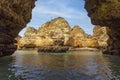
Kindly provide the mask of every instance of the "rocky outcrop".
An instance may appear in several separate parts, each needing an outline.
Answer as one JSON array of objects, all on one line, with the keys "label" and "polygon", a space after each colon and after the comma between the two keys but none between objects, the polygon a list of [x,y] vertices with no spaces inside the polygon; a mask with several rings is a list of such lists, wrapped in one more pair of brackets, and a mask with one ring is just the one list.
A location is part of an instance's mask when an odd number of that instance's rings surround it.
[{"label": "rocky outcrop", "polygon": [[43,46],[38,48],[38,52],[51,52],[54,53],[52,52],[57,53],[65,52],[69,50],[69,47],[61,46]]},{"label": "rocky outcrop", "polygon": [[16,45],[13,44],[17,41],[14,40],[15,36],[16,38],[18,34],[21,29],[25,27],[28,22],[30,21],[31,17],[32,8],[34,7],[35,0],[1,0],[0,3],[0,56],[11,55],[16,49],[17,48]]},{"label": "rocky outcrop", "polygon": [[104,53],[109,54],[116,55],[120,55],[120,28],[109,27],[108,34],[110,38],[109,38],[108,42],[108,46],[106,50],[105,49]]},{"label": "rocky outcrop", "polygon": [[[61,17],[57,17],[59,18],[56,18],[52,20],[51,21],[44,24],[38,29],[38,36],[43,37],[46,39],[52,39],[53,40],[55,45],[60,45],[61,44],[58,44],[63,42],[63,45],[67,43],[66,42],[68,38],[70,30],[71,29],[68,22],[63,18]],[[56,44],[56,41],[60,41],[59,42]]]},{"label": "rocky outcrop", "polygon": [[105,26],[102,26],[96,25],[93,30],[93,37],[98,40],[99,48],[107,48],[108,46],[109,37],[108,32],[109,28]]},{"label": "rocky outcrop", "polygon": [[94,38],[87,38],[83,40],[82,41],[82,47],[85,48],[98,48],[99,46],[98,40]]},{"label": "rocky outcrop", "polygon": [[32,27],[29,27],[25,33],[23,38],[21,40],[21,47],[26,47],[26,45],[28,46],[35,45],[35,47],[46,46],[51,46],[56,45],[61,46],[65,44],[68,37],[66,36],[69,35],[69,32],[71,28],[70,27],[68,23],[64,18],[59,17],[57,18],[56,18],[48,22],[47,22],[44,24],[37,30]]},{"label": "rocky outcrop", "polygon": [[27,27],[26,33],[25,31],[24,35],[20,40],[20,47],[31,47],[31,48],[35,47],[34,43],[36,38],[37,30],[35,28],[31,27],[29,27],[28,29]]},{"label": "rocky outcrop", "polygon": [[68,46],[79,48],[84,47],[99,48],[97,47],[99,46],[98,43],[97,39],[95,39],[90,35],[86,34],[83,29],[82,29],[77,25],[73,27],[70,32],[70,37],[67,43]]},{"label": "rocky outcrop", "polygon": [[108,46],[106,50],[105,49],[104,53],[111,54],[119,54],[120,56],[120,45],[119,47],[120,41],[120,32],[119,34],[120,30],[120,0],[85,0],[85,7],[88,12],[88,16],[90,17],[93,24],[96,25],[104,26],[108,26],[109,30],[108,31],[109,40],[108,41]]},{"label": "rocky outcrop", "polygon": [[69,39],[70,40],[68,40],[66,45],[74,47],[82,47],[82,39],[83,41],[86,37],[86,33],[82,30],[84,29],[82,29],[77,25],[73,27],[70,32]]},{"label": "rocky outcrop", "polygon": [[[66,46],[78,48],[85,47],[98,48],[99,46],[98,41],[98,37],[94,38],[90,35],[86,34],[78,25],[75,26],[71,29],[69,25],[65,20],[65,19],[58,17],[60,18],[56,18],[51,21],[44,24],[37,30],[32,27],[28,27],[27,31],[25,32],[24,37],[21,38],[20,43],[20,48],[34,48],[38,47],[42,48],[39,50],[43,49],[43,45],[44,47],[48,46],[50,47],[51,46]],[[59,25],[62,24],[64,25]],[[46,48],[49,49],[51,48]]]},{"label": "rocky outcrop", "polygon": [[85,0],[85,7],[88,12],[88,17],[89,15],[91,19],[93,24],[98,25],[104,26],[115,27],[119,27],[120,25],[120,21],[119,23],[120,19],[120,0]]}]

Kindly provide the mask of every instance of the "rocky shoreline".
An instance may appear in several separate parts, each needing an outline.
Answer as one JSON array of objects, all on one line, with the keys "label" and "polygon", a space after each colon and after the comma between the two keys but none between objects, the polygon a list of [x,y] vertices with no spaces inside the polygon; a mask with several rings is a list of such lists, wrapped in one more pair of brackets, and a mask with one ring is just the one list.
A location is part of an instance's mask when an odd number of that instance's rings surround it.
[{"label": "rocky shoreline", "polygon": [[96,48],[87,48],[89,47],[83,48],[76,48],[68,46],[40,46],[42,47],[34,48],[29,48],[31,47],[27,48],[22,48],[17,50],[35,50],[40,53],[40,52],[49,53],[61,53],[69,51],[94,51],[92,52],[97,51],[105,52],[104,51],[104,50]]},{"label": "rocky shoreline", "polygon": [[79,51],[83,50],[92,51],[100,51],[100,49],[94,48],[89,48],[85,47],[87,48],[69,48],[69,51]]},{"label": "rocky shoreline", "polygon": [[69,47],[63,46],[42,46],[44,47],[39,47],[38,50],[38,52],[49,52],[50,54],[50,52],[54,53],[58,53],[67,52],[69,49]]}]

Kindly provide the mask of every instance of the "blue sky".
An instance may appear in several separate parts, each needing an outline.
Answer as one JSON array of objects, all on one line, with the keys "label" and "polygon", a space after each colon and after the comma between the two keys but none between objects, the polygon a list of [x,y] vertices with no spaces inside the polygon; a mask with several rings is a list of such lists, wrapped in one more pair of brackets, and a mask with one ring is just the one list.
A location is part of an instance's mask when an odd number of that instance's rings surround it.
[{"label": "blue sky", "polygon": [[26,29],[28,26],[32,26],[36,28],[37,29],[44,23],[51,20],[52,19],[56,18],[57,17],[62,17],[66,19],[72,28],[75,25],[79,25],[86,33],[91,34],[92,34],[93,29],[94,25],[92,25],[90,19],[87,15],[87,13],[85,9],[84,8],[84,0],[37,0],[36,5],[36,6],[33,10],[32,14],[32,18],[30,22],[28,23],[26,28],[25,28],[19,33],[22,37],[23,35],[26,30]]}]

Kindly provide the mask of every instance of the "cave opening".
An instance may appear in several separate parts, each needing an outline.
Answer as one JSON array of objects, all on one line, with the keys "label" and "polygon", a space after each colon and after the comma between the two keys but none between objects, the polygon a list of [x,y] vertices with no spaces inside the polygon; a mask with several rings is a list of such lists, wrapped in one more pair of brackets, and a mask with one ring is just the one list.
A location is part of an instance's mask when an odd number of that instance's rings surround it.
[{"label": "cave opening", "polygon": [[93,29],[94,25],[92,24],[90,19],[87,14],[87,12],[84,7],[85,1],[83,0],[76,0],[78,1],[72,0],[66,0],[68,1],[60,0],[61,1],[53,0],[51,1],[47,0],[43,0],[39,1],[40,0],[36,1],[35,6],[35,7],[32,12],[32,18],[31,20],[27,25],[19,34],[21,36],[23,36],[26,30],[29,26],[36,28],[34,29],[39,29],[37,28],[41,27],[41,25],[55,18],[60,17],[64,18],[69,24],[72,29],[75,25],[79,25],[79,27],[83,29],[86,33],[92,35],[93,33]]},{"label": "cave opening", "polygon": [[[73,1],[75,0],[67,0],[66,2],[63,0],[59,1],[55,0],[50,1],[48,0],[44,0],[46,1],[40,0],[42,1],[37,1],[35,5],[36,5],[32,12],[32,17],[31,21],[26,25],[28,26],[19,33],[20,36],[24,36],[21,40],[21,44],[19,44],[23,47],[26,46],[28,47],[43,46],[42,42],[47,44],[43,44],[45,45],[54,45],[55,42],[55,44],[57,43],[53,40],[55,39],[60,39],[64,41],[64,45],[80,48],[81,47],[101,48],[105,48],[108,46],[107,41],[109,37],[107,34],[107,28],[104,26],[97,26],[99,25],[94,26],[91,22],[91,20],[88,16],[88,14],[84,7],[85,7],[85,1],[83,0]],[[66,28],[63,28],[64,26]],[[63,27],[61,27],[62,25]],[[66,27],[67,25],[67,29]],[[60,30],[59,28],[60,26]],[[61,40],[57,40],[59,41]],[[66,29],[68,30],[65,30]]]}]

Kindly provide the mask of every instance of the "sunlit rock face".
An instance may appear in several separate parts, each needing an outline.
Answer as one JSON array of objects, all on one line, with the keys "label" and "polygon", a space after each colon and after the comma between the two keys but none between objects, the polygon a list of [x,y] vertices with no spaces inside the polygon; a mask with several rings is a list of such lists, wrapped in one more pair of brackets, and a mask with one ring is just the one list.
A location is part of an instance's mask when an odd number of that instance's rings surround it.
[{"label": "sunlit rock face", "polygon": [[10,55],[15,51],[17,47],[14,45],[15,41],[14,39],[18,34],[21,29],[25,27],[28,22],[30,21],[31,17],[31,13],[34,6],[35,0],[0,0],[0,56]]},{"label": "sunlit rock face", "polygon": [[98,48],[99,47],[98,40],[94,38],[87,38],[83,40],[82,41],[82,47],[85,48]]},{"label": "sunlit rock face", "polygon": [[27,47],[35,47],[34,43],[36,38],[37,30],[33,27],[28,27],[25,33],[24,32],[24,36],[20,39],[20,45],[18,46],[22,47],[24,46]]},{"label": "sunlit rock face", "polygon": [[16,48],[19,48],[21,38],[23,38],[19,35],[14,39],[18,42],[14,44],[18,47]]},{"label": "sunlit rock face", "polygon": [[103,52],[105,53],[112,54],[116,54],[120,55],[120,44],[119,46],[120,42],[120,0],[85,0],[85,7],[88,13],[88,15],[91,19],[91,20],[94,25],[107,26],[109,27],[108,34],[109,38],[108,43],[108,48]]},{"label": "sunlit rock face", "polygon": [[102,26],[96,25],[93,30],[93,37],[98,40],[99,48],[107,48],[108,46],[109,37],[108,32],[109,28],[105,26]]},{"label": "sunlit rock face", "polygon": [[49,38],[53,40],[54,41],[54,45],[65,45],[69,37],[69,33],[71,28],[69,24],[64,18],[60,17],[56,18],[52,20],[49,22],[47,22],[41,26],[38,30],[38,36],[45,37],[43,38],[49,39]]},{"label": "sunlit rock face", "polygon": [[66,45],[68,45],[74,47],[82,47],[82,39],[83,41],[86,37],[86,34],[82,28],[81,28],[77,25],[75,26],[71,29],[70,34],[69,40],[68,40]]},{"label": "sunlit rock face", "polygon": [[59,17],[57,18],[56,18],[50,21],[45,23],[37,30],[32,27],[29,27],[26,32],[25,31],[24,37],[21,38],[20,43],[21,43],[20,45],[21,47],[25,47],[25,48],[29,47],[33,48],[33,47],[48,46],[52,46],[57,45],[61,46],[65,45],[69,37],[69,33],[71,28],[70,27],[68,23],[64,18]]}]

